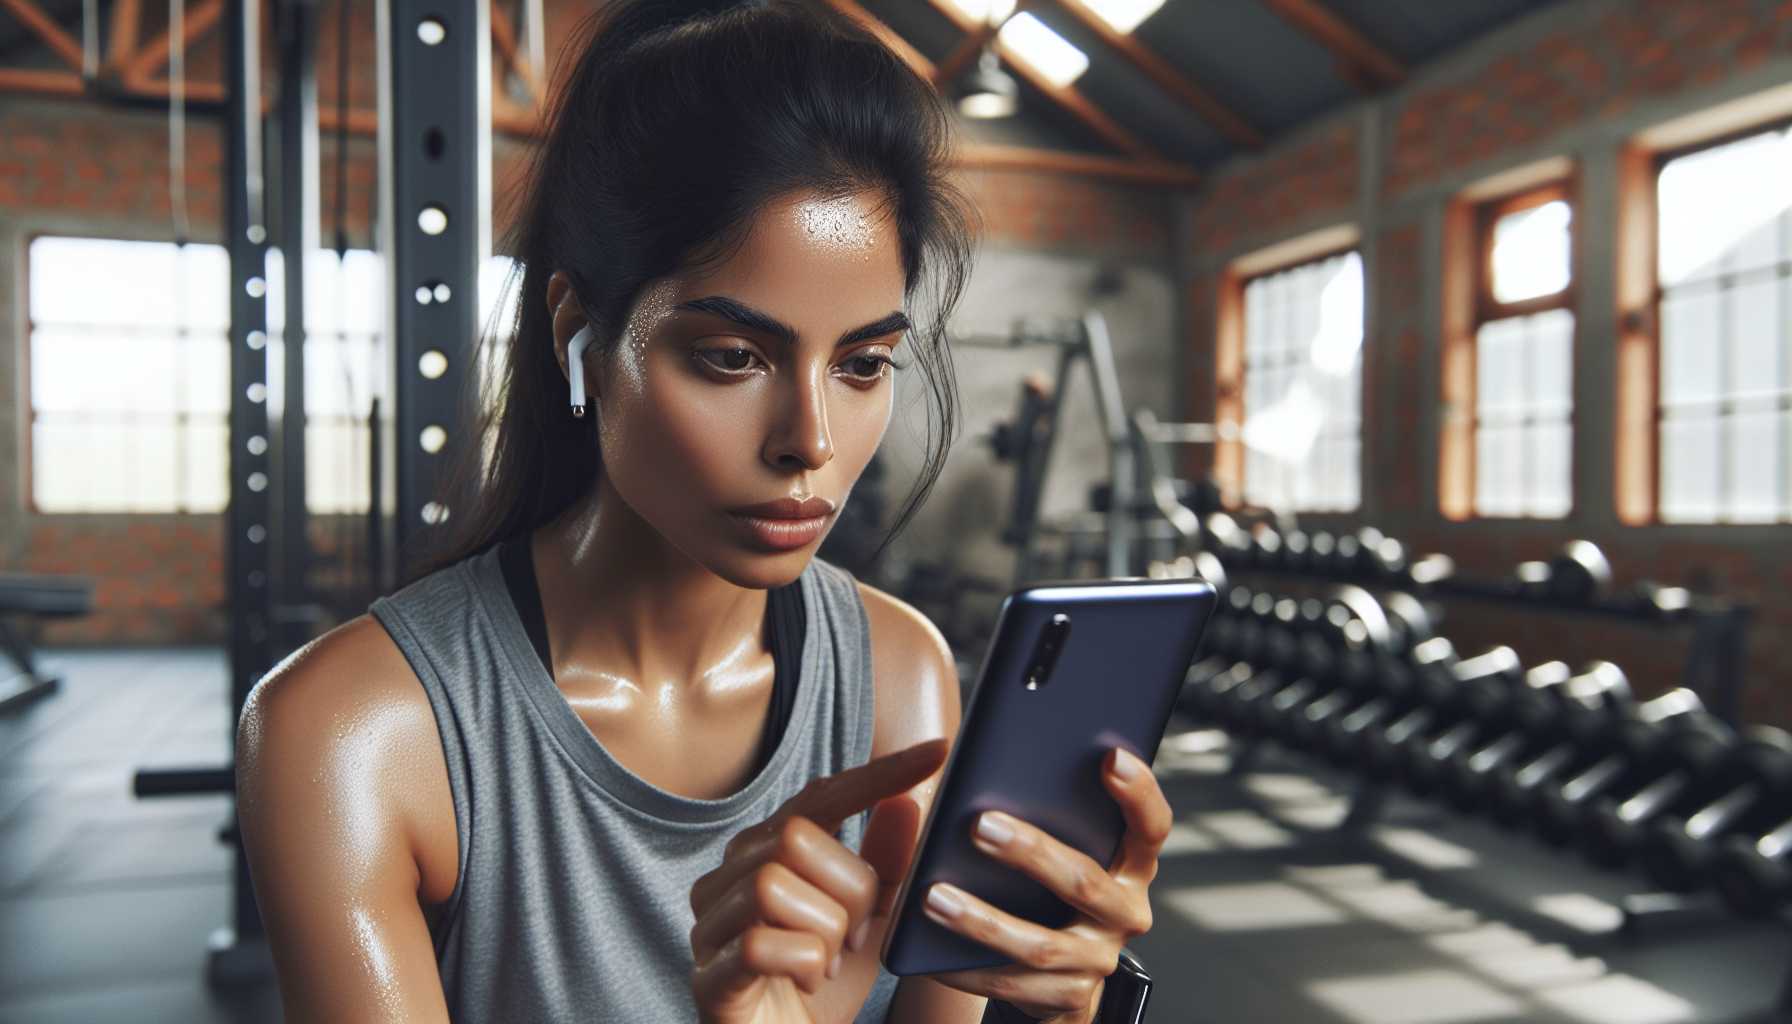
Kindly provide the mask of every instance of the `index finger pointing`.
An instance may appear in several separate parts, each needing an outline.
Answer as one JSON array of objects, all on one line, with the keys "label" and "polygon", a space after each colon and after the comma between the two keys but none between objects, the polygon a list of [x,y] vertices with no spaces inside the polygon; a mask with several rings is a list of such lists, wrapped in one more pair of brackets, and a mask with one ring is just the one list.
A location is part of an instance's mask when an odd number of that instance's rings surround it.
[{"label": "index finger pointing", "polygon": [[933,774],[945,760],[949,742],[940,737],[876,758],[856,767],[817,779],[785,804],[783,811],[802,815],[829,831],[836,831],[847,818],[872,807],[880,801],[912,788]]}]

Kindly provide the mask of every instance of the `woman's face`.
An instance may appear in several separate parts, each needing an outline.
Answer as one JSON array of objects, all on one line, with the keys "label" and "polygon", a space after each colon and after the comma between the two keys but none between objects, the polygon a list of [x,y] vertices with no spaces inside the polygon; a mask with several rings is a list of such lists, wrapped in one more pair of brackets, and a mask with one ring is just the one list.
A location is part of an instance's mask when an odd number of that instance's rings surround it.
[{"label": "woman's face", "polygon": [[[908,323],[903,313],[904,283],[897,237],[870,195],[830,200],[799,194],[770,204],[760,212],[743,247],[723,264],[649,282],[634,305],[620,341],[608,355],[588,355],[586,365],[594,386],[598,433],[608,485],[642,520],[688,557],[741,586],[770,587],[794,580],[811,558],[883,437],[893,406],[892,359]],[[747,512],[746,507],[793,499],[809,507]]]}]

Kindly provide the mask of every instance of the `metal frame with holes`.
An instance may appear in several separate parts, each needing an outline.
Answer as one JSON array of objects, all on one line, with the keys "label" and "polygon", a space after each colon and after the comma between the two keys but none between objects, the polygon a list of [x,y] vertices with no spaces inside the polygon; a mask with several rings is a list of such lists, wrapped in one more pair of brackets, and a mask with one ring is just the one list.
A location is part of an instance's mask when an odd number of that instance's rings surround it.
[{"label": "metal frame with holes", "polygon": [[[391,567],[376,567],[376,584],[401,581],[416,569],[439,539],[452,509],[444,491],[453,458],[472,440],[466,387],[479,328],[478,271],[490,247],[490,6],[476,0],[379,0],[378,13],[381,250],[387,255],[391,354],[389,444],[382,445],[393,485],[390,521],[379,528],[391,536]],[[432,350],[446,357],[446,371],[433,378],[422,373],[419,360]],[[447,442],[427,451],[422,437],[429,426],[446,430]]]}]

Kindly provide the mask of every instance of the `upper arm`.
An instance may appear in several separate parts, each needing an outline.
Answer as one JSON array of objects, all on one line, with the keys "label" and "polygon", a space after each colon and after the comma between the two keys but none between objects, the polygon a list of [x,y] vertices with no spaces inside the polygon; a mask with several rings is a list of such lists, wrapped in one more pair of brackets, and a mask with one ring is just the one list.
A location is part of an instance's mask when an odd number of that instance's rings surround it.
[{"label": "upper arm", "polygon": [[[955,658],[938,628],[912,606],[861,582],[860,591],[871,622],[876,713],[872,758],[939,736],[955,741],[961,718],[961,698]],[[919,976],[901,979],[887,1018],[893,1024],[976,1024],[984,1014],[986,999]],[[937,773],[912,791],[924,822],[941,776]],[[865,948],[875,957],[882,930]]]},{"label": "upper arm", "polygon": [[278,974],[288,1021],[449,1019],[419,895],[419,797],[439,797],[447,777],[430,708],[410,669],[378,623],[364,617],[331,632],[287,658],[249,693],[237,731],[237,807],[244,847]]}]

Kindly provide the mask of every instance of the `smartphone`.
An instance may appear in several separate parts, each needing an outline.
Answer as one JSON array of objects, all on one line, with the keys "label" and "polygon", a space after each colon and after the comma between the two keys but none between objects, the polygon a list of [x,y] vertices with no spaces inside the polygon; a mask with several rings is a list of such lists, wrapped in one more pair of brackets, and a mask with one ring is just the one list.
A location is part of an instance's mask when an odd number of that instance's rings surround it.
[{"label": "smartphone", "polygon": [[900,976],[1006,965],[1011,958],[933,922],[921,907],[933,883],[947,881],[1018,917],[1055,929],[1068,925],[1077,912],[1039,882],[975,848],[971,838],[976,819],[985,810],[998,809],[1030,823],[1108,867],[1119,850],[1125,827],[1121,809],[1099,778],[1109,748],[1122,745],[1150,765],[1216,599],[1213,586],[1199,579],[1156,580],[1124,578],[1038,583],[1007,595],[907,875],[900,888],[880,956],[887,970]]}]

